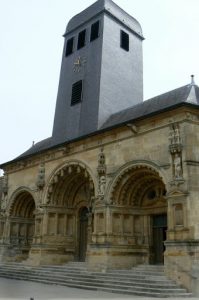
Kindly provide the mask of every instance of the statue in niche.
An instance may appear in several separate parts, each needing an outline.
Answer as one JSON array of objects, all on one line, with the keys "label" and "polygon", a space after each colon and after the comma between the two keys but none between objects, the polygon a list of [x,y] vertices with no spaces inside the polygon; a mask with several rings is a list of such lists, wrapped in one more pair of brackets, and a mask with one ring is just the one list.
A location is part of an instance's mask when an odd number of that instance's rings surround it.
[{"label": "statue in niche", "polygon": [[170,131],[170,135],[169,138],[171,146],[173,144],[175,144],[175,137],[173,127],[172,130]]},{"label": "statue in niche", "polygon": [[105,155],[103,151],[103,148],[101,148],[101,152],[99,153],[98,160],[98,167],[97,169],[99,177],[101,175],[105,175],[106,171],[106,166]]},{"label": "statue in niche", "polygon": [[175,142],[176,144],[180,144],[180,135],[178,126],[176,126],[174,130]]},{"label": "statue in niche", "polygon": [[174,175],[175,179],[181,179],[182,177],[182,170],[181,161],[181,157],[179,153],[175,153],[174,156],[173,162],[174,166]]},{"label": "statue in niche", "polygon": [[104,196],[105,195],[106,185],[106,177],[105,176],[101,176],[99,179],[99,194]]},{"label": "statue in niche", "polygon": [[101,148],[101,150],[98,156],[98,165],[97,169],[98,175],[98,198],[101,202],[104,198],[104,197],[106,189],[106,162],[105,155],[103,151],[103,148]]},{"label": "statue in niche", "polygon": [[36,184],[39,189],[42,189],[44,187],[45,183],[45,167],[44,163],[41,163],[39,167],[38,173],[37,180]]},{"label": "statue in niche", "polygon": [[178,124],[175,124],[171,126],[170,137],[169,135],[170,144],[173,145],[177,145],[181,144],[181,140],[179,126]]},{"label": "statue in niche", "polygon": [[173,180],[179,183],[183,178],[182,159],[182,151],[183,147],[181,141],[180,130],[179,125],[178,123],[171,125],[171,129],[169,138],[170,142],[169,149],[171,154],[172,160],[173,176]]}]

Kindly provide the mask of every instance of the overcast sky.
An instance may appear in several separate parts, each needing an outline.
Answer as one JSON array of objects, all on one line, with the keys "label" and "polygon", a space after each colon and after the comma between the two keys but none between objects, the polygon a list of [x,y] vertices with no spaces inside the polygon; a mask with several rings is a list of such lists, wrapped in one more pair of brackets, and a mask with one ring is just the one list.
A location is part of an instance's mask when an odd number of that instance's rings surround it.
[{"label": "overcast sky", "polygon": [[[47,137],[51,136],[56,99],[64,38],[62,36],[65,30],[66,25],[70,18],[94,2],[93,0],[75,0],[71,1],[63,0],[0,0],[0,138],[0,163],[11,160],[29,148],[33,141],[37,142]],[[162,93],[190,83],[190,75],[195,73],[195,82],[199,83],[199,0],[115,0],[116,3],[133,16],[141,23],[145,39],[144,44],[144,100]]]}]

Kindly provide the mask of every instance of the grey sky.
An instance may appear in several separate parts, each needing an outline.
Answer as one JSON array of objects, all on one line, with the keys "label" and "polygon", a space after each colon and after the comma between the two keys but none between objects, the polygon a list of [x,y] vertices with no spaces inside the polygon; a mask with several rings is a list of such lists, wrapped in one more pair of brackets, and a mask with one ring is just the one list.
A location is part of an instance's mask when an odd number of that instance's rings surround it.
[{"label": "grey sky", "polygon": [[[93,0],[75,0],[71,1],[63,0],[0,0],[0,128],[1,132],[0,155],[0,163],[13,159],[31,146],[33,140],[36,142],[51,135],[56,98],[63,45],[63,34],[68,20],[74,15],[94,2]],[[115,0],[116,3],[133,16],[141,23],[145,39],[144,44],[144,99],[146,99],[189,83],[191,74],[195,74],[195,81],[199,84],[199,0]]]}]

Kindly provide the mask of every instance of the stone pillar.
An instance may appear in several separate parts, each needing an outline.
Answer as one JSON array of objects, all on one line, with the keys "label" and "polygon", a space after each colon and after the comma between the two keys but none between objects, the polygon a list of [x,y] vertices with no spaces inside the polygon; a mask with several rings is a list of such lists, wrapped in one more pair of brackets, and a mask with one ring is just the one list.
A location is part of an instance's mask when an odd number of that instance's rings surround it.
[{"label": "stone pillar", "polygon": [[2,220],[3,223],[4,221],[4,226],[1,239],[0,246],[0,262],[2,262],[6,261],[7,252],[10,242],[10,222],[7,216],[2,216],[0,220]]},{"label": "stone pillar", "polygon": [[196,275],[197,271],[199,275],[199,241],[194,238],[193,231],[191,227],[189,222],[190,216],[189,214],[188,203],[190,200],[188,193],[178,190],[180,189],[175,189],[169,193],[167,197],[168,201],[168,223],[167,240],[165,243],[166,248],[165,255],[165,271],[168,276],[172,279],[176,281],[184,286],[191,291],[193,287],[192,286],[194,282],[192,274],[194,267]]}]

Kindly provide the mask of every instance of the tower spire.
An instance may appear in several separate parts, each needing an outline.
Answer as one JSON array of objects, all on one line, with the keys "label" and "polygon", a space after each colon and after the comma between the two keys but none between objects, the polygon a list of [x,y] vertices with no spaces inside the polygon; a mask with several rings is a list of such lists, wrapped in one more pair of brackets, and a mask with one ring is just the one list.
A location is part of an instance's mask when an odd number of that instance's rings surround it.
[{"label": "tower spire", "polygon": [[191,85],[195,85],[194,75],[191,75]]}]

